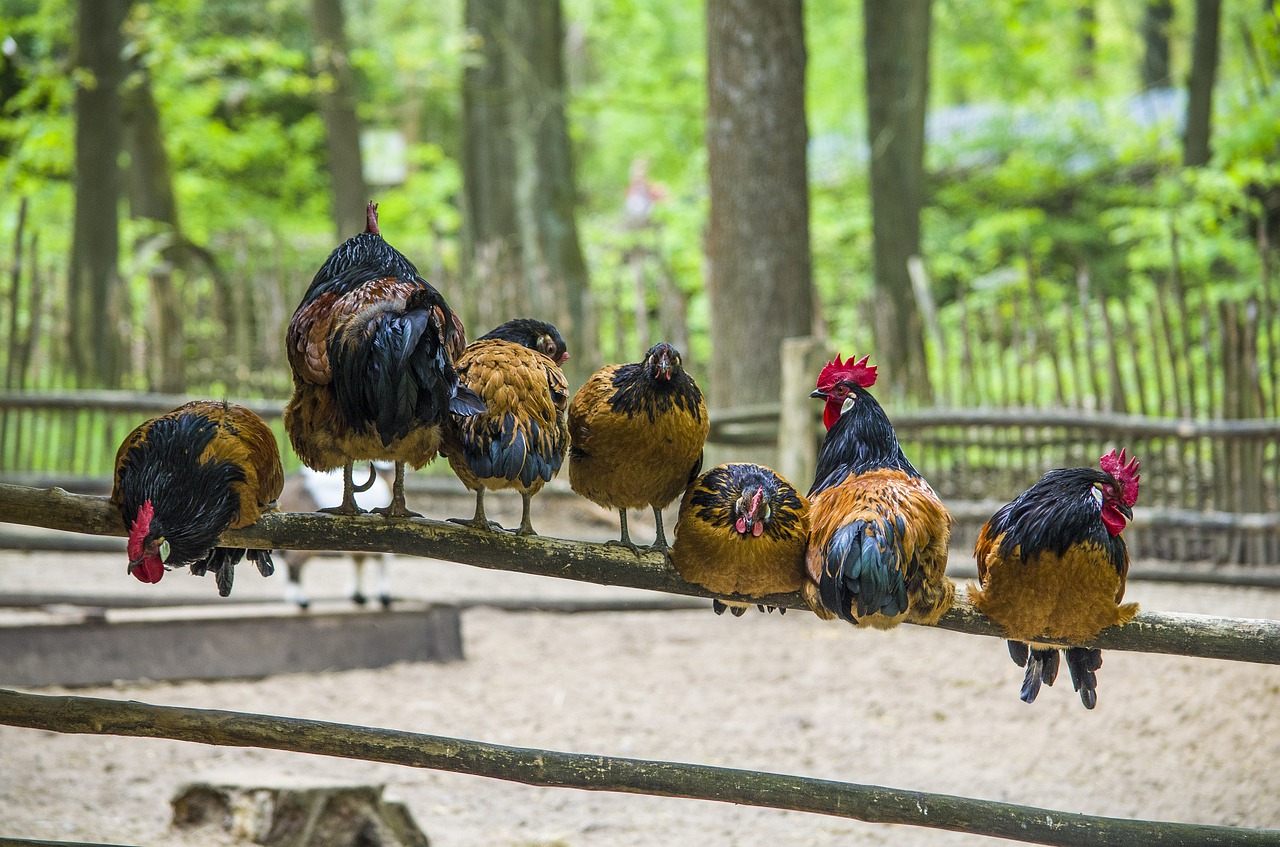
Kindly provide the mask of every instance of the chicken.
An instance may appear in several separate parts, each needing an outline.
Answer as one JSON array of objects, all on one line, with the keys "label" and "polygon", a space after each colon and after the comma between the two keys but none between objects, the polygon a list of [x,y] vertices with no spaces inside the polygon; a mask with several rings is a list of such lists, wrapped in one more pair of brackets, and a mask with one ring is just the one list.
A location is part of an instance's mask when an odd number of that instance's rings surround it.
[{"label": "chicken", "polygon": [[935,624],[953,603],[955,586],[945,574],[951,527],[950,513],[901,450],[892,425],[880,405],[866,389],[875,383],[876,368],[867,366],[868,357],[841,362],[839,356],[822,370],[812,397],[825,399],[823,420],[827,431],[819,456],[814,484],[809,493],[811,530],[802,595],[816,614],[827,619],[838,616],[856,625],[888,629],[902,621]]},{"label": "chicken", "polygon": [[522,496],[522,519],[516,535],[535,535],[530,518],[530,499],[559,472],[570,442],[565,412],[568,402],[568,385],[560,366],[569,357],[564,340],[553,325],[531,319],[519,319],[506,322],[468,346],[455,365],[461,382],[476,393],[488,408],[479,415],[452,415],[440,450],[466,487],[476,492],[476,507],[473,519],[452,519],[457,523],[482,528],[502,529],[485,518],[483,503],[486,490],[516,489]]},{"label": "chicken", "polygon": [[[682,578],[718,594],[758,597],[798,591],[803,583],[804,556],[809,534],[808,501],[771,468],[749,463],[720,464],[702,475],[685,493],[675,528],[671,562]],[[745,603],[713,599],[713,609],[720,615],[727,609],[740,617],[749,606]]]},{"label": "chicken", "polygon": [[119,510],[128,534],[128,572],[144,583],[158,583],[168,569],[187,565],[195,576],[214,571],[220,595],[227,596],[232,588],[235,566],[246,554],[264,577],[274,572],[271,551],[218,547],[222,532],[254,524],[265,511],[273,510],[283,486],[283,471],[276,439],[262,419],[244,407],[226,402],[196,400],[140,425],[125,438],[117,452],[111,503]]},{"label": "chicken", "polygon": [[[1114,450],[1100,459],[1101,470],[1082,468],[1052,470],[990,518],[981,529],[975,550],[980,586],[967,586],[973,605],[1003,628],[1013,660],[1026,669],[1020,698],[1029,704],[1035,700],[1042,684],[1053,685],[1059,666],[1058,650],[1040,639],[1079,645],[1095,638],[1102,629],[1131,621],[1139,609],[1136,603],[1121,605],[1130,561],[1122,534],[1138,496],[1139,479],[1137,458],[1126,463],[1123,449],[1118,455]],[[1096,672],[1102,664],[1101,650],[1072,646],[1064,651],[1073,684],[1086,708],[1096,707]]]},{"label": "chicken", "polygon": [[594,373],[574,395],[567,410],[570,433],[570,483],[572,490],[602,506],[620,510],[621,539],[614,542],[639,554],[641,550],[629,539],[626,509],[652,508],[656,519],[656,539],[649,551],[668,552],[660,510],[680,496],[701,470],[703,445],[709,432],[709,419],[700,389],[684,369],[679,351],[662,341],[650,348],[642,362],[607,366]]},{"label": "chicken", "polygon": [[[393,601],[390,591],[388,573],[394,554],[353,551],[348,554],[324,551],[294,549],[282,551],[286,572],[285,600],[305,611],[310,607],[310,601],[302,586],[303,567],[315,556],[350,556],[354,565],[353,577],[347,593],[353,602],[361,606],[366,604],[368,597],[364,589],[367,563],[372,559],[377,563],[375,592],[382,608],[389,608]],[[344,474],[340,471],[318,472],[304,466],[298,473],[287,476],[279,502],[281,510],[291,512],[315,511],[340,505],[344,492]],[[390,504],[392,496],[391,485],[384,477],[384,472],[391,471],[392,465],[388,464],[381,468],[371,469],[370,480],[356,487],[355,502],[363,509],[384,507]]]},{"label": "chicken", "polygon": [[323,510],[352,516],[362,511],[354,500],[353,462],[379,460],[395,462],[392,503],[380,512],[389,518],[415,515],[404,506],[404,465],[418,468],[435,459],[446,414],[479,414],[484,406],[474,394],[460,385],[453,362],[466,346],[462,323],[435,288],[419,276],[414,265],[380,236],[375,203],[368,204],[366,231],[347,240],[332,252],[317,273],[290,321],[286,338],[288,359],[293,373],[294,391],[285,411],[285,427],[294,448],[305,465],[317,471],[344,469],[344,493],[341,506]]}]

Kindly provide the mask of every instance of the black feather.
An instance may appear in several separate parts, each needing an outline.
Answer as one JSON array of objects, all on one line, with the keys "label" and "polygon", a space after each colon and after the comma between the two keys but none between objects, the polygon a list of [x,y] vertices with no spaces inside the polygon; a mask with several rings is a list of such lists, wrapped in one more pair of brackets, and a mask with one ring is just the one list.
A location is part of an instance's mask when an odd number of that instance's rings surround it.
[{"label": "black feather", "polygon": [[1086,708],[1091,710],[1096,706],[1097,700],[1096,688],[1097,684],[1096,672],[1102,665],[1101,649],[1073,647],[1066,650],[1066,660],[1074,688],[1079,694],[1082,702]]},{"label": "black feather", "polygon": [[1027,703],[1032,703],[1036,699],[1042,683],[1051,687],[1056,679],[1059,667],[1059,658],[1058,651],[1054,649],[1043,650],[1032,648],[1030,652],[1030,656],[1026,663],[1026,670],[1020,694],[1020,698]]},{"label": "black feather", "polygon": [[881,469],[896,469],[915,479],[921,476],[902,451],[891,423],[881,407],[872,395],[860,386],[852,385],[851,389],[853,401],[852,408],[842,414],[826,434],[819,454],[814,483],[809,492],[810,497],[841,482],[850,475]]},{"label": "black feather", "polygon": [[884,522],[856,520],[836,530],[823,552],[824,564],[818,587],[823,605],[851,623],[856,623],[858,618],[877,613],[892,617],[905,613],[908,605],[907,586],[896,564],[898,540]]}]

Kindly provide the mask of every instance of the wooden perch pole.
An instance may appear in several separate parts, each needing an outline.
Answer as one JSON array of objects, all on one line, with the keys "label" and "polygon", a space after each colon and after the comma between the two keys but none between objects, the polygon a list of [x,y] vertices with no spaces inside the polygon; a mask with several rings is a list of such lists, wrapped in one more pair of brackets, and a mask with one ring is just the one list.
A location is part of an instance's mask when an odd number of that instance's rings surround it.
[{"label": "wooden perch pole", "polygon": [[[638,557],[622,549],[601,544],[543,537],[519,537],[423,519],[389,521],[377,516],[341,517],[317,513],[272,513],[249,528],[225,533],[222,544],[257,549],[337,550],[360,552],[390,552],[457,562],[473,566],[701,597],[720,596],[683,581],[659,554]],[[1115,650],[1170,654],[1280,665],[1280,621],[1143,611],[1129,624],[1104,630],[1089,646]],[[59,488],[40,489],[0,483],[0,521],[98,535],[124,535],[123,525],[106,497],[71,494]],[[998,628],[967,601],[962,592],[937,627],[963,633],[1002,637]],[[762,602],[782,608],[807,609],[798,593],[762,597]]]},{"label": "wooden perch pole", "polygon": [[162,738],[229,747],[254,747],[386,763],[481,776],[532,785],[707,800],[829,815],[875,823],[903,824],[1052,845],[1244,845],[1276,844],[1280,831],[1100,817],[934,793],[912,791],[729,768],[512,747],[460,739],[302,719],[213,710],[160,706],[138,702],[70,696],[47,696],[0,689],[0,723],[55,732]]}]

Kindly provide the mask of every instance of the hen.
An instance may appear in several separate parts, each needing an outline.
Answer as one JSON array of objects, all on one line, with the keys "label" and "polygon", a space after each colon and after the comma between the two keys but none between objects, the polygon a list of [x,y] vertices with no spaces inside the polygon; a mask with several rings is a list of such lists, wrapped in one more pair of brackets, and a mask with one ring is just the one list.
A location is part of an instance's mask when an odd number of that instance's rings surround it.
[{"label": "hen", "polygon": [[650,348],[642,362],[607,366],[594,373],[574,395],[567,410],[570,435],[570,483],[572,490],[602,506],[620,510],[621,538],[616,543],[640,554],[628,535],[626,509],[652,508],[656,522],[656,541],[649,549],[666,553],[668,547],[663,530],[660,510],[680,496],[701,470],[703,445],[709,432],[709,420],[702,394],[694,380],[684,371],[679,351],[662,341]]},{"label": "hen", "polygon": [[479,399],[459,384],[453,361],[466,347],[462,323],[435,288],[418,275],[416,267],[383,239],[379,231],[376,203],[367,206],[367,228],[335,249],[319,269],[292,318],[287,333],[287,355],[293,374],[294,392],[285,410],[285,428],[302,463],[317,471],[344,469],[344,493],[341,505],[326,511],[350,515],[362,512],[354,499],[353,462],[366,459],[395,462],[392,503],[384,509],[374,509],[390,518],[415,515],[404,507],[404,465],[419,468],[435,458],[445,417],[451,412],[464,415],[484,411]]},{"label": "hen", "polygon": [[814,485],[809,492],[811,529],[803,594],[811,609],[822,618],[840,617],[856,625],[889,628],[903,621],[934,624],[954,602],[954,585],[945,574],[952,517],[925,480],[905,457],[888,417],[867,389],[876,381],[876,368],[867,366],[868,357],[842,363],[839,356],[822,370],[812,397],[825,399],[823,420],[827,431],[819,456]]},{"label": "hen", "polygon": [[254,524],[264,511],[273,509],[283,487],[283,473],[276,439],[265,423],[251,411],[233,403],[196,400],[138,426],[124,439],[117,453],[111,502],[120,511],[128,536],[128,572],[144,583],[158,583],[168,568],[187,566],[197,576],[213,570],[221,596],[231,593],[235,566],[246,554],[264,577],[274,572],[271,551],[218,547],[222,532]]},{"label": "hen", "polygon": [[[1020,699],[1028,703],[1034,702],[1042,684],[1053,685],[1059,666],[1058,650],[1040,639],[1077,644],[1092,640],[1103,628],[1128,622],[1138,613],[1137,603],[1122,604],[1129,563],[1127,547],[1121,535],[1138,497],[1139,479],[1137,458],[1125,463],[1125,453],[1113,451],[1100,459],[1101,470],[1082,468],[1052,470],[989,519],[980,532],[975,551],[981,586],[969,585],[968,592],[974,606],[997,623],[1008,637],[1010,654],[1018,665],[1026,668]],[[1088,710],[1097,706],[1096,673],[1102,662],[1100,649],[1073,647],[1063,650],[1075,689]]]},{"label": "hen", "polygon": [[468,346],[455,365],[461,382],[479,396],[487,409],[481,414],[452,416],[440,450],[466,487],[476,492],[476,512],[471,520],[453,519],[467,526],[502,529],[485,518],[483,502],[486,490],[516,489],[522,496],[522,519],[517,535],[535,535],[530,518],[530,499],[559,472],[570,441],[565,413],[568,400],[567,381],[559,366],[569,357],[564,340],[553,325],[531,319],[519,319],[506,322]]},{"label": "hen", "polygon": [[[675,528],[671,562],[682,578],[718,594],[755,597],[799,591],[803,581],[804,555],[809,533],[808,502],[786,480],[767,467],[746,463],[721,464],[702,475],[685,493]],[[713,609],[720,615],[727,609],[740,617],[749,606],[745,603],[713,599]]]}]

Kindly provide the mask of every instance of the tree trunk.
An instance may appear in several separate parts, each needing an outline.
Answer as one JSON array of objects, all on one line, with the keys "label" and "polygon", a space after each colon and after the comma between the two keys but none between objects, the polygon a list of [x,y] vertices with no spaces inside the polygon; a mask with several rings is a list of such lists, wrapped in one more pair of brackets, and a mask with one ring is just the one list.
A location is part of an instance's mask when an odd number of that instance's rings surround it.
[{"label": "tree trunk", "polygon": [[916,314],[907,260],[920,254],[920,217],[923,201],[924,131],[929,79],[928,66],[931,17],[931,0],[867,0],[864,6],[870,184],[873,218],[873,261],[878,304],[875,311],[876,351],[891,390],[928,397],[929,391],[921,327]]},{"label": "tree trunk", "polygon": [[148,338],[148,358],[157,366],[150,378],[150,390],[168,393],[182,393],[186,388],[183,364],[184,331],[180,301],[173,279],[174,268],[188,269],[190,259],[182,232],[173,188],[171,167],[163,142],[159,113],[151,88],[149,71],[144,62],[134,60],[130,83],[123,91],[125,147],[130,156],[126,182],[131,216],[135,219],[149,219],[165,226],[164,245],[159,252],[163,259],[150,271],[153,311]]},{"label": "tree trunk", "polygon": [[807,125],[804,107],[806,54],[801,0],[709,0],[707,7],[708,168],[711,205],[708,244],[712,355],[708,395],[712,406],[721,408],[761,402],[776,402],[781,388],[781,343],[786,338],[810,335],[814,318],[807,173]]},{"label": "tree trunk", "polygon": [[1141,34],[1145,47],[1141,69],[1142,84],[1145,90],[1169,87],[1172,82],[1170,67],[1170,47],[1169,30],[1174,13],[1172,0],[1148,0],[1145,5],[1141,27]]},{"label": "tree trunk", "polygon": [[1212,113],[1212,96],[1218,62],[1218,48],[1221,11],[1221,0],[1196,0],[1196,19],[1191,71],[1188,80],[1188,99],[1186,117],[1186,132],[1184,140],[1183,165],[1190,167],[1204,166],[1209,162]]},{"label": "tree trunk", "polygon": [[129,7],[129,0],[80,0],[78,4],[75,108],[76,116],[75,162],[75,213],[69,276],[69,346],[75,371],[82,385],[99,384],[111,387],[119,385],[123,367],[123,345],[119,333],[122,294],[118,268],[118,203],[121,182],[118,163],[122,139],[120,86],[124,75],[122,26]]},{"label": "tree trunk", "polygon": [[527,311],[527,302],[515,296],[520,278],[520,252],[515,190],[516,168],[511,126],[511,94],[507,87],[508,66],[513,50],[511,33],[506,24],[508,0],[466,0],[465,16],[466,28],[480,41],[475,61],[465,68],[462,89],[463,121],[462,167],[463,171],[464,243],[463,260],[469,295],[461,305],[465,319],[478,336],[517,312]]},{"label": "tree trunk", "polygon": [[515,187],[524,277],[534,315],[553,320],[576,357],[565,368],[572,385],[585,381],[599,355],[589,307],[588,273],[578,237],[575,215],[576,192],[571,150],[564,107],[567,96],[562,52],[564,36],[560,0],[529,0],[508,5],[509,19],[512,24],[515,66],[523,72],[507,76],[517,176]]},{"label": "tree trunk", "polygon": [[345,239],[365,230],[365,206],[371,197],[363,176],[360,148],[360,128],[356,113],[357,92],[354,75],[349,60],[344,17],[341,0],[310,0],[311,25],[315,44],[313,57],[314,67],[320,86],[320,109],[326,128],[329,169],[334,198],[333,217],[338,239]]}]

